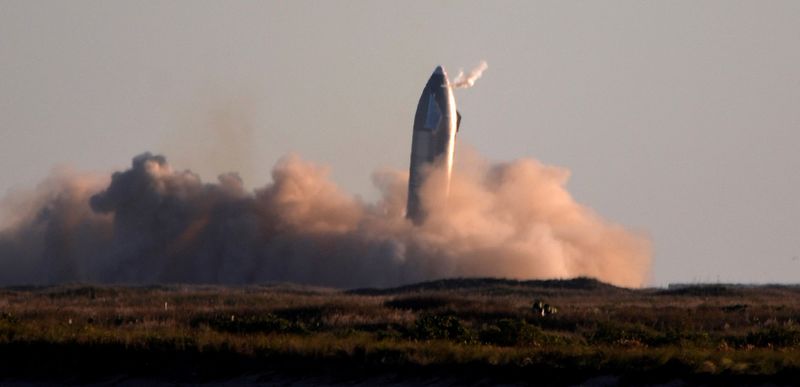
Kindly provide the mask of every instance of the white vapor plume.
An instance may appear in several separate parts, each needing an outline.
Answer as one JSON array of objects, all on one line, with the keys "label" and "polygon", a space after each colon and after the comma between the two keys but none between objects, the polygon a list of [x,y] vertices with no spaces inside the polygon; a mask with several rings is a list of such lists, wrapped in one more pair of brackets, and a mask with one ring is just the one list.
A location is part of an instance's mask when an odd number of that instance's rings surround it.
[{"label": "white vapor plume", "polygon": [[483,72],[488,68],[488,63],[483,59],[478,65],[478,66],[471,70],[468,74],[464,74],[463,70],[459,70],[459,72],[456,78],[451,84],[453,88],[467,88],[472,87],[477,80],[481,77]]}]

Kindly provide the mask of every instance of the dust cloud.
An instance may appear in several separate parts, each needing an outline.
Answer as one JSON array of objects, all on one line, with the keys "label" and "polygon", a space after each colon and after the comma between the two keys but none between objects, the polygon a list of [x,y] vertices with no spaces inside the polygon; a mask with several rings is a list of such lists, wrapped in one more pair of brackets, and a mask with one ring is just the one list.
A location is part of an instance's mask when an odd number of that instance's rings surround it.
[{"label": "dust cloud", "polygon": [[[13,195],[3,201],[4,212],[0,234],[0,285],[76,282],[139,284],[170,282],[240,284],[281,281],[340,287],[382,287],[446,277],[563,278],[589,276],[621,286],[639,287],[649,279],[650,247],[648,239],[602,219],[590,209],[575,202],[565,187],[570,171],[528,159],[493,164],[468,151],[453,174],[448,198],[443,195],[443,179],[428,178],[421,192],[422,204],[428,215],[424,223],[416,227],[405,216],[408,175],[405,171],[383,170],[373,174],[373,182],[382,195],[371,204],[348,195],[328,178],[328,167],[309,162],[296,155],[285,156],[272,169],[270,183],[249,192],[237,174],[223,174],[213,183],[204,182],[192,171],[173,169],[162,156],[145,153],[134,158],[130,168],[107,177],[58,172],[30,192]],[[427,176],[446,173],[441,167],[431,167]]]}]

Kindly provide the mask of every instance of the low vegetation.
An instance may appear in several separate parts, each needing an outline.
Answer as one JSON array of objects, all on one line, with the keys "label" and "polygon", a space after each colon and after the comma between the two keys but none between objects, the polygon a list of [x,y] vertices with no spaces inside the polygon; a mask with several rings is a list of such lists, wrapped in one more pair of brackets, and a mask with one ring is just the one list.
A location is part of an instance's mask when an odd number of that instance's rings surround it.
[{"label": "low vegetation", "polygon": [[120,375],[195,381],[220,380],[246,374],[284,375],[333,374],[350,381],[388,373],[404,380],[444,381],[455,385],[474,380],[509,382],[580,383],[596,377],[612,377],[623,383],[657,383],[677,380],[728,384],[791,383],[800,379],[800,287],[778,286],[747,287],[726,285],[634,290],[618,288],[588,279],[561,281],[520,281],[458,278],[391,289],[365,289],[346,292],[289,285],[236,287],[194,286],[123,287],[87,286],[0,288],[0,381],[33,378],[73,382],[100,381]]}]

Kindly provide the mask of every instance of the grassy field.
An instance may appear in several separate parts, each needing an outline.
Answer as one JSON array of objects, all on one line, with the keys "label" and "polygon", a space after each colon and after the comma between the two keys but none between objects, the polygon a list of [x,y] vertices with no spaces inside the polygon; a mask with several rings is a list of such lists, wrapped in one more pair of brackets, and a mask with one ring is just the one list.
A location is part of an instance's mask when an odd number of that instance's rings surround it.
[{"label": "grassy field", "polygon": [[[256,380],[322,380],[333,383],[374,381],[409,384],[520,383],[570,384],[603,379],[625,384],[682,382],[708,384],[796,384],[800,379],[800,287],[707,285],[672,289],[621,289],[589,279],[557,281],[516,281],[485,279],[453,279],[389,289],[336,290],[286,285],[236,287],[202,286],[111,287],[103,286],[20,287],[0,289],[0,382],[31,380],[76,383],[107,381],[120,376],[193,383],[235,380],[245,375],[255,375]],[[531,307],[540,300],[557,313],[545,315]]]}]

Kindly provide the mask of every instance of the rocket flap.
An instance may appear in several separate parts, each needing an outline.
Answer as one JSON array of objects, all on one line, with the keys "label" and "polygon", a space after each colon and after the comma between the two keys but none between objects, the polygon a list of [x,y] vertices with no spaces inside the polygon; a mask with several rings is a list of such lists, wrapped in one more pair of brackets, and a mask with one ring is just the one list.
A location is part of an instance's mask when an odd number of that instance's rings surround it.
[{"label": "rocket flap", "polygon": [[457,132],[458,132],[460,128],[461,116],[460,112],[456,110],[457,118]]}]

